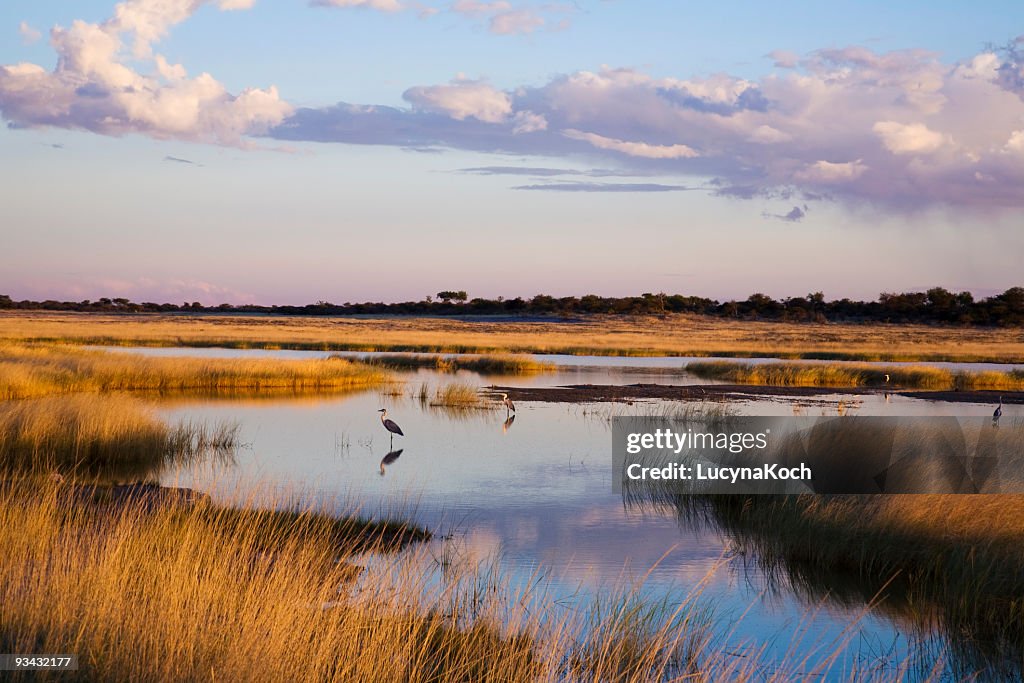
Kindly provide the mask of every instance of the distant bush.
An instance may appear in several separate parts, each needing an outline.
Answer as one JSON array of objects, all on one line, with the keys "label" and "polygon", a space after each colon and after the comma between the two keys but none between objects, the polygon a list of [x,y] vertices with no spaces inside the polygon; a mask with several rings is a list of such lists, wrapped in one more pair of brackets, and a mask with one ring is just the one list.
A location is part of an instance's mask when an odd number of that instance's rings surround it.
[{"label": "distant bush", "polygon": [[603,297],[591,294],[578,297],[553,297],[541,293],[531,298],[496,299],[470,298],[464,290],[445,290],[420,301],[391,303],[375,302],[335,304],[325,301],[299,306],[234,305],[226,303],[206,307],[196,302],[178,304],[145,302],[138,303],[122,298],[75,302],[16,300],[7,295],[0,295],[0,309],[138,313],[182,312],[251,313],[314,316],[337,316],[365,314],[418,315],[466,315],[571,316],[591,314],[622,315],[654,315],[684,313],[743,319],[780,320],[794,322],[823,323],[829,321],[849,321],[999,326],[1024,326],[1024,287],[1013,287],[1000,294],[976,301],[970,292],[952,292],[937,286],[924,292],[896,293],[882,292],[876,301],[855,301],[847,298],[827,301],[821,292],[777,300],[763,293],[754,293],[744,300],[719,301],[703,297],[661,293],[647,293],[631,297]]}]

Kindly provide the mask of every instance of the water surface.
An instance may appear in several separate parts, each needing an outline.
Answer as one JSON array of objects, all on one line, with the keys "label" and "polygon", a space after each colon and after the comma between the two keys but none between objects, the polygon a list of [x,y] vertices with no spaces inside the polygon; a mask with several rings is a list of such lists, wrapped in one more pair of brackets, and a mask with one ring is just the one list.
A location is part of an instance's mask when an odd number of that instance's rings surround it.
[{"label": "water surface", "polygon": [[[893,610],[868,610],[863,603],[828,599],[828,586],[812,595],[761,575],[755,558],[736,556],[727,534],[711,525],[680,522],[674,511],[653,505],[628,505],[612,489],[610,416],[662,411],[669,402],[639,401],[633,405],[522,403],[511,422],[505,409],[455,410],[430,405],[434,389],[445,384],[544,386],[649,382],[683,384],[703,382],[680,369],[686,358],[543,357],[557,364],[556,373],[496,378],[462,370],[454,375],[423,369],[400,373],[401,385],[349,395],[273,400],[183,400],[167,403],[162,410],[169,419],[228,420],[240,422],[243,447],[235,465],[212,470],[166,473],[163,482],[213,491],[215,497],[265,486],[280,492],[295,492],[325,508],[356,506],[368,514],[399,510],[438,532],[464,561],[496,562],[513,583],[525,584],[543,575],[561,604],[576,607],[622,581],[646,575],[644,591],[656,598],[681,596],[706,579],[700,600],[714,609],[723,646],[739,655],[764,647],[769,657],[815,657],[816,650],[832,651],[832,642],[847,643],[835,675],[855,665],[889,669],[909,657],[919,639]],[[935,402],[881,394],[730,400],[730,409],[749,415],[836,414],[840,401],[846,411],[862,414],[983,416],[991,414],[991,405]],[[331,354],[306,351],[147,348],[118,350],[165,356],[311,358]],[[391,438],[381,425],[377,409],[385,407],[407,436]],[[1006,406],[1006,420],[1021,407]],[[979,363],[964,368],[987,369]]]}]

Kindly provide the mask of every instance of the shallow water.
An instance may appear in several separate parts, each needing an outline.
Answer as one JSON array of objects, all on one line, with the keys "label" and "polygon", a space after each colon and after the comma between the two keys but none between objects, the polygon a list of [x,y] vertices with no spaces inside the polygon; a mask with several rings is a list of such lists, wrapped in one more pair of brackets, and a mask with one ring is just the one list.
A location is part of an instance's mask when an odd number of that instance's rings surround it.
[{"label": "shallow water", "polygon": [[[685,373],[643,372],[643,368],[680,367],[687,359],[545,357],[558,363],[558,372],[534,376],[494,377],[463,371],[453,375],[422,369],[400,374],[402,386],[342,396],[273,400],[187,400],[167,403],[162,410],[170,419],[239,421],[243,444],[235,466],[210,471],[166,473],[164,483],[212,490],[216,498],[269,485],[274,491],[295,492],[325,508],[358,506],[366,515],[397,510],[445,536],[463,561],[495,561],[514,584],[527,584],[541,572],[565,604],[578,604],[625,579],[647,575],[644,591],[654,597],[683,594],[707,577],[700,600],[716,611],[719,635],[732,653],[765,647],[770,657],[813,658],[815,649],[834,650],[833,641],[847,643],[834,678],[856,663],[889,667],[909,656],[912,638],[892,615],[866,611],[863,604],[843,605],[768,582],[752,562],[732,556],[728,539],[717,529],[679,523],[673,513],[650,506],[630,507],[611,489],[611,416],[662,410],[661,402],[639,400],[635,405],[522,403],[511,424],[504,409],[458,411],[436,407],[417,399],[423,384],[431,396],[435,387],[456,381],[484,387],[493,384],[522,386],[651,382],[689,384],[701,381]],[[851,413],[898,415],[990,415],[991,405],[934,402],[879,394],[835,396],[729,401],[733,410],[750,415],[835,414],[840,400]],[[328,355],[320,352],[210,349],[117,349],[154,355],[312,357]],[[376,411],[385,406],[407,436],[390,439]],[[1021,406],[1006,406],[1006,418],[1022,413]],[[381,466],[387,454],[400,450],[400,455]]]}]

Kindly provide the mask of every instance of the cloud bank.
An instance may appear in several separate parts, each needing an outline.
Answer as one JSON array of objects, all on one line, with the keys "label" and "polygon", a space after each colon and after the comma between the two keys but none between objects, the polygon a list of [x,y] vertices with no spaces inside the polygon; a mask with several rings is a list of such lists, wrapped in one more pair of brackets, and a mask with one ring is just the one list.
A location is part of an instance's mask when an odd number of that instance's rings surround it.
[{"label": "cloud bank", "polygon": [[960,64],[943,64],[935,54],[919,50],[877,53],[861,47],[821,50],[798,59],[789,53],[773,55],[779,69],[754,82],[722,74],[700,79],[655,78],[636,70],[607,68],[562,75],[541,86],[500,90],[484,82],[458,79],[446,85],[414,87],[404,92],[409,108],[341,104],[320,109],[301,109],[269,134],[279,139],[447,147],[485,152],[592,157],[643,173],[690,174],[714,178],[720,195],[738,197],[829,197],[912,209],[933,204],[999,208],[1024,206],[1024,63],[1015,47],[1024,43],[1020,39],[1003,52],[985,51]]},{"label": "cloud bank", "polygon": [[[243,145],[247,136],[258,135],[281,123],[293,111],[290,105],[280,99],[276,88],[249,88],[237,94],[228,93],[224,86],[207,72],[190,79],[182,65],[170,63],[153,48],[173,26],[187,19],[203,5],[212,4],[223,10],[249,9],[254,0],[127,0],[116,5],[113,16],[100,24],[75,20],[70,27],[56,27],[50,31],[50,42],[57,55],[57,67],[51,71],[30,62],[0,67],[0,113],[14,127],[50,126],[86,130],[108,135],[138,133],[156,137],[234,145]],[[136,63],[147,70],[137,70]]]},{"label": "cloud bank", "polygon": [[[192,78],[153,49],[168,30],[208,4],[223,10],[246,9],[254,0],[124,0],[105,23],[80,22],[51,30],[50,41],[59,58],[53,71],[25,63],[0,67],[0,110],[10,125],[84,129],[107,135],[136,134],[239,146],[261,136],[280,140],[385,145],[414,149],[449,148],[601,163],[642,176],[702,176],[721,197],[828,198],[910,210],[938,204],[978,209],[1024,207],[1024,35],[1000,50],[986,50],[958,64],[943,63],[936,54],[921,50],[877,52],[861,47],[819,50],[803,56],[781,50],[771,53],[773,71],[755,81],[722,74],[701,78],[656,78],[633,68],[605,68],[559,75],[541,85],[505,88],[461,75],[447,83],[415,85],[405,90],[403,108],[343,102],[331,106],[294,109],[272,87],[231,94],[208,73]],[[488,20],[520,8],[504,0],[455,0],[446,10]],[[317,0],[318,4],[388,10],[407,8],[399,0]]]}]

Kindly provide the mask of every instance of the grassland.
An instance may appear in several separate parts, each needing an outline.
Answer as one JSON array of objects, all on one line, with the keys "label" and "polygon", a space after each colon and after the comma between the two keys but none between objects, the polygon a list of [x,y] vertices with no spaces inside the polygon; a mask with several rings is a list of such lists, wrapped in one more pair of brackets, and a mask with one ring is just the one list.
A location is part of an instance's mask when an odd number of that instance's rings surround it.
[{"label": "grassland", "polygon": [[430,318],[321,318],[254,316],[177,315],[110,315],[32,312],[6,312],[0,315],[0,338],[14,340],[41,340],[88,344],[172,346],[220,346],[234,348],[282,348],[351,351],[422,352],[448,354],[482,353],[487,354],[558,353],[579,355],[772,357],[829,360],[898,361],[1024,362],[1024,330],[1017,328],[964,328],[921,325],[871,324],[808,324],[744,321],[687,315],[630,318],[593,316],[570,322],[517,321],[483,322]]},{"label": "grassland", "polygon": [[922,366],[871,366],[851,364],[807,363],[772,363],[754,364],[725,361],[689,362],[685,369],[699,377],[732,383],[773,386],[816,387],[881,387],[956,391],[985,390],[1024,391],[1024,371],[1014,370],[1005,372],[989,371],[954,371],[941,368]]},{"label": "grassland", "polygon": [[89,392],[152,392],[173,393],[233,391],[264,392],[281,390],[295,393],[340,391],[378,386],[390,379],[385,370],[342,359],[304,360],[165,358],[82,349],[67,345],[0,342],[0,399],[18,399],[58,394]]}]

